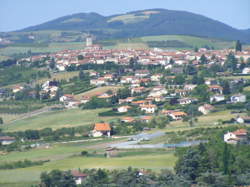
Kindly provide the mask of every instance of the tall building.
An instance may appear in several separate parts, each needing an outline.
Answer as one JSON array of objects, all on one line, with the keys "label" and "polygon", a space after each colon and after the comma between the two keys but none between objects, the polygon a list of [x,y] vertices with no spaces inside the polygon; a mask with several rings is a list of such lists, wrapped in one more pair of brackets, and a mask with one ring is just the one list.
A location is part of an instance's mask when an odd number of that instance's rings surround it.
[{"label": "tall building", "polygon": [[91,35],[88,35],[86,38],[86,47],[91,47],[93,44],[93,40]]}]

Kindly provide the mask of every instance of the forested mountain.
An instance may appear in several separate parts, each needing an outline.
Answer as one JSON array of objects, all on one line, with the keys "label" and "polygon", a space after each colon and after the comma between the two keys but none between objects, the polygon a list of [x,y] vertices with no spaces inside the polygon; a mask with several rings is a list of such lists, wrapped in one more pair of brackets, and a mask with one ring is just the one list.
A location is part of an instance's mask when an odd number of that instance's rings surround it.
[{"label": "forested mountain", "polygon": [[177,11],[162,9],[151,9],[149,10],[143,10],[105,17],[96,13],[80,13],[62,17],[42,24],[26,28],[20,31],[58,30],[74,30],[92,33],[101,39],[112,38],[123,38],[156,35],[167,35],[171,34],[180,35],[188,35],[204,37],[215,38],[230,40],[240,40],[244,42],[250,42],[250,35],[249,30],[240,30],[215,20],[208,18],[204,16],[184,11]]}]

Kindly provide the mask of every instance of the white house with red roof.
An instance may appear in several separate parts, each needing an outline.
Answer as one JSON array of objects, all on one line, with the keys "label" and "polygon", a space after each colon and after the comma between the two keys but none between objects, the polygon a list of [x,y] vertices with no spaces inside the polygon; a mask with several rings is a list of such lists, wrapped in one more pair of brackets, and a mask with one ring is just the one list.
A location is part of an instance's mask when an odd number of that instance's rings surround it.
[{"label": "white house with red roof", "polygon": [[144,105],[140,105],[140,107],[141,111],[145,111],[145,113],[155,113],[157,109],[157,106],[153,104],[142,104]]},{"label": "white house with red roof", "polygon": [[76,184],[78,185],[82,184],[83,181],[88,175],[77,170],[72,170],[71,173],[74,179]]},{"label": "white house with red roof", "polygon": [[117,110],[119,113],[123,113],[128,112],[129,109],[131,109],[131,107],[127,105],[125,106],[121,106],[117,108]]},{"label": "white house with red roof", "polygon": [[111,127],[109,123],[96,123],[94,127],[94,130],[92,132],[92,136],[95,137],[100,137],[104,135],[107,135],[109,137],[111,134]]},{"label": "white house with red roof", "polygon": [[238,141],[247,140],[247,133],[248,133],[246,129],[239,129],[233,132],[228,132],[225,134],[224,135],[224,142],[231,144],[236,144]]},{"label": "white house with red roof", "polygon": [[199,107],[198,106],[198,111],[199,111],[203,114],[205,115],[209,113],[215,109],[214,106],[213,106],[209,104],[205,104],[203,105]]}]

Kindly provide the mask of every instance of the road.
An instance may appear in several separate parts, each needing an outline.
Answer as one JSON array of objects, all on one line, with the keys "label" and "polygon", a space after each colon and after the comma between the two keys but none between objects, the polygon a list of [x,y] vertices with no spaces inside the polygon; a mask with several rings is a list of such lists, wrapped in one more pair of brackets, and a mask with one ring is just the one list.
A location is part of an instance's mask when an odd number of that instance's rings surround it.
[{"label": "road", "polygon": [[49,106],[33,111],[29,112],[24,114],[20,117],[17,119],[15,119],[9,122],[9,123],[13,123],[13,122],[28,118],[44,113],[51,111],[52,108],[61,107],[63,106],[61,105],[51,105],[53,106]]},{"label": "road", "polygon": [[[165,133],[160,131],[154,133],[148,134],[150,133],[143,133],[133,136],[127,141],[109,145],[109,147],[121,149],[139,149],[156,148],[154,149],[161,148],[169,148],[184,147],[188,147],[198,145],[201,143],[206,143],[209,141],[205,140],[187,141],[182,142],[174,144],[166,144],[162,143],[156,144],[137,144],[144,140],[151,140],[162,136],[166,134]],[[129,141],[130,140],[132,141]]]},{"label": "road", "polygon": [[161,131],[156,131],[158,132],[150,133],[141,133],[137,135],[131,136],[128,141],[123,142],[114,144],[110,144],[109,147],[111,147],[121,149],[128,149],[151,148],[163,148],[163,145],[165,144],[150,144],[138,145],[138,143],[144,140],[151,140],[165,135],[165,133]]}]

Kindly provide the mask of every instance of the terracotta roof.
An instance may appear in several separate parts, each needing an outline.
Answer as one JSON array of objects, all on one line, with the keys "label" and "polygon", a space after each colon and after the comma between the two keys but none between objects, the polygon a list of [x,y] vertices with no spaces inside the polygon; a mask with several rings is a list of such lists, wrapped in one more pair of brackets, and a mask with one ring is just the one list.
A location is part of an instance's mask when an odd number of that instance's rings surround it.
[{"label": "terracotta roof", "polygon": [[87,177],[88,175],[80,172],[76,170],[72,170],[74,171],[71,171],[71,174],[75,177]]},{"label": "terracotta roof", "polygon": [[145,100],[141,100],[137,101],[133,101],[132,104],[142,104],[146,102]]},{"label": "terracotta roof", "polygon": [[219,85],[210,85],[209,88],[212,89],[224,89]]},{"label": "terracotta roof", "polygon": [[153,104],[146,104],[148,105],[143,104],[139,106],[141,107],[139,108],[157,108],[157,106]]},{"label": "terracotta roof", "polygon": [[235,131],[234,130],[233,134],[238,135],[246,135],[247,134],[247,130],[245,129],[239,129]]},{"label": "terracotta roof", "polygon": [[123,116],[122,121],[126,121],[130,122],[134,121],[134,118],[130,117],[124,117]]},{"label": "terracotta roof", "polygon": [[0,139],[0,141],[9,140],[15,140],[15,138],[14,137],[6,136],[1,136]]},{"label": "terracotta roof", "polygon": [[184,112],[176,111],[172,113],[172,115],[177,116],[184,116],[188,115]]},{"label": "terracotta roof", "polygon": [[107,123],[96,123],[94,129],[94,130],[99,131],[111,131],[111,128],[109,124]]},{"label": "terracotta roof", "polygon": [[140,118],[143,120],[150,120],[154,117],[152,116],[144,116]]}]

